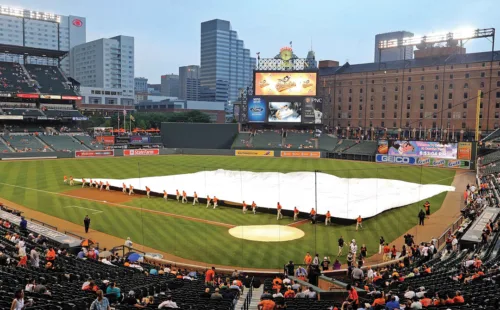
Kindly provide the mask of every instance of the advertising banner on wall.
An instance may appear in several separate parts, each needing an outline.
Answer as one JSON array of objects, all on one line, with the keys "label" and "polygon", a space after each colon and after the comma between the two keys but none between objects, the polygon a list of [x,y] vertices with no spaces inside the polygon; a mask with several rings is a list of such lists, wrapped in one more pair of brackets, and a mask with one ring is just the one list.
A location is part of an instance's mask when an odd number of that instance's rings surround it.
[{"label": "advertising banner on wall", "polygon": [[458,148],[457,159],[467,160],[471,160],[472,152],[472,143],[470,142],[459,142],[458,144]]},{"label": "advertising banner on wall", "polygon": [[304,124],[321,124],[323,116],[323,98],[319,97],[306,97],[303,102],[302,109],[302,120]]},{"label": "advertising banner on wall", "polygon": [[262,150],[235,150],[235,156],[241,156],[260,157],[274,157],[274,151]]},{"label": "advertising banner on wall", "polygon": [[305,158],[320,158],[321,156],[321,152],[303,151],[281,151],[281,157],[286,157]]},{"label": "advertising banner on wall", "polygon": [[267,107],[267,103],[265,98],[259,97],[254,97],[249,99],[248,104],[247,110],[248,116],[248,122],[255,123],[262,123],[266,121]]},{"label": "advertising banner on wall", "polygon": [[75,151],[75,157],[110,157],[114,156],[114,150],[94,150],[90,151]]},{"label": "advertising banner on wall", "polygon": [[383,140],[379,142],[379,149],[378,147],[379,154],[386,154],[396,156],[420,156],[450,159],[456,159],[458,150],[457,143],[446,143],[427,141],[417,141],[395,140]]},{"label": "advertising banner on wall", "polygon": [[302,117],[302,102],[298,100],[294,100],[290,101],[269,101],[269,109],[268,122],[271,123],[283,122],[286,123],[301,123]]},{"label": "advertising banner on wall", "polygon": [[316,96],[317,78],[317,72],[256,72],[254,80],[255,84],[254,90],[256,96]]},{"label": "advertising banner on wall", "polygon": [[111,145],[115,144],[115,137],[113,136],[97,136],[96,139],[99,143],[108,144],[106,145]]},{"label": "advertising banner on wall", "polygon": [[432,167],[453,168],[470,169],[470,161],[466,160],[450,159],[427,157],[405,156],[397,156],[381,154],[376,154],[376,162],[381,163],[391,163],[407,165],[428,166]]},{"label": "advertising banner on wall", "polygon": [[159,149],[135,149],[129,150],[131,149],[127,149],[123,151],[123,155],[126,156],[150,156],[159,155]]},{"label": "advertising banner on wall", "polygon": [[133,144],[139,144],[150,143],[150,137],[148,136],[131,136],[130,139],[130,143]]}]

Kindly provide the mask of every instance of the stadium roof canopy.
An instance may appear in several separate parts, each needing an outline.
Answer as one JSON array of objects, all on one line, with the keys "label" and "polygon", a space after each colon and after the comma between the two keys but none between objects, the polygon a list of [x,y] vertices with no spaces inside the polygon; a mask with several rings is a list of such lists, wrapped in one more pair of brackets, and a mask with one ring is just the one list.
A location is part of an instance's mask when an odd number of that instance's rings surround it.
[{"label": "stadium roof canopy", "polygon": [[0,44],[0,53],[19,55],[33,56],[40,57],[57,58],[61,58],[68,54],[68,51],[61,51],[48,49],[44,49],[31,47]]}]

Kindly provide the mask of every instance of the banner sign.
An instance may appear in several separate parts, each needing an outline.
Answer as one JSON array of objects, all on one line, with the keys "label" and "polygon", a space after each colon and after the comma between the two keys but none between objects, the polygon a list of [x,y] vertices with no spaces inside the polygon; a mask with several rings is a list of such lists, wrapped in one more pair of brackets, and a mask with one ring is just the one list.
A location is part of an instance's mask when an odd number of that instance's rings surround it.
[{"label": "banner sign", "polygon": [[18,98],[35,99],[39,98],[39,95],[37,94],[27,94],[19,93],[16,95]]},{"label": "banner sign", "polygon": [[21,115],[0,115],[0,120],[23,120],[23,116]]},{"label": "banner sign", "polygon": [[428,157],[404,156],[397,156],[381,154],[376,154],[376,162],[381,163],[391,163],[409,165],[425,166],[436,167],[449,168],[453,168],[470,169],[470,161],[466,160],[448,159]]},{"label": "banner sign", "polygon": [[128,149],[123,151],[123,155],[126,156],[148,156],[159,155],[159,149],[142,149],[128,150]]},{"label": "banner sign", "polygon": [[423,141],[392,140],[379,140],[378,153],[381,154],[386,154],[396,156],[421,156],[438,158],[453,159],[457,159],[457,143],[447,143]]},{"label": "banner sign", "polygon": [[60,100],[61,98],[61,96],[59,95],[40,95],[40,98],[43,99],[51,99]]},{"label": "banner sign", "polygon": [[150,137],[148,136],[131,136],[130,139],[130,143],[133,144],[139,144],[150,143]]},{"label": "banner sign", "polygon": [[80,100],[83,98],[80,96],[62,96],[62,99],[65,100]]},{"label": "banner sign", "polygon": [[96,139],[99,143],[108,144],[106,145],[111,145],[115,144],[115,137],[113,136],[97,136]]},{"label": "banner sign", "polygon": [[459,142],[458,145],[458,150],[457,159],[467,160],[471,160],[472,152],[472,143],[470,142]]},{"label": "banner sign", "polygon": [[248,122],[257,123],[261,123],[266,121],[267,107],[266,99],[261,97],[254,97],[248,99]]},{"label": "banner sign", "polygon": [[305,158],[320,158],[321,156],[321,152],[300,151],[281,151],[281,157],[286,157]]},{"label": "banner sign", "polygon": [[86,117],[72,117],[72,120],[75,121],[86,121],[89,119]]},{"label": "banner sign", "polygon": [[89,151],[75,151],[75,157],[110,157],[114,156],[114,150],[93,150]]},{"label": "banner sign", "polygon": [[274,157],[274,151],[260,150],[235,150],[235,156],[246,156],[265,157]]},{"label": "banner sign", "polygon": [[0,97],[11,97],[13,96],[9,93],[4,93],[0,92]]},{"label": "banner sign", "polygon": [[255,72],[254,81],[255,83],[254,92],[256,96],[316,96],[317,78],[317,72]]}]

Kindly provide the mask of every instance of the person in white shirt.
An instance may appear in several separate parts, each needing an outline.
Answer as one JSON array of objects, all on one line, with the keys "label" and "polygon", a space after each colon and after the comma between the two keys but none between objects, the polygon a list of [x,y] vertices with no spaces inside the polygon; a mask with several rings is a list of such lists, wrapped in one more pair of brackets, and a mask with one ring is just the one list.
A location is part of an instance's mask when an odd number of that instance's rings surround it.
[{"label": "person in white shirt", "polygon": [[283,298],[283,294],[281,292],[277,292],[279,293],[276,293],[272,295],[274,299],[275,298]]},{"label": "person in white shirt", "polygon": [[172,301],[172,297],[170,296],[168,296],[166,301],[162,302],[158,307],[158,309],[167,308],[179,308],[176,303]]},{"label": "person in white shirt", "polygon": [[416,298],[414,298],[412,303],[411,304],[410,309],[423,309],[423,307],[420,301]]},{"label": "person in white shirt", "polygon": [[420,299],[424,297],[426,292],[425,289],[425,287],[420,287],[418,292],[416,292],[416,297]]},{"label": "person in white shirt", "polygon": [[34,247],[30,252],[30,263],[32,267],[37,268],[39,267],[39,254]]},{"label": "person in white shirt", "polygon": [[287,277],[286,276],[283,280],[283,284],[286,285],[290,284],[291,282],[291,280]]},{"label": "person in white shirt", "polygon": [[309,299],[315,299],[317,294],[316,293],[313,289],[309,287],[304,293],[305,293],[307,297],[308,296]]},{"label": "person in white shirt", "polygon": [[455,235],[454,237],[453,235],[452,246],[453,251],[457,251],[458,249],[458,240]]},{"label": "person in white shirt", "polygon": [[407,299],[411,299],[415,297],[416,294],[415,293],[412,289],[411,287],[408,287],[407,291],[404,293],[404,297]]},{"label": "person in white shirt", "polygon": [[128,237],[124,244],[124,246],[128,248],[130,252],[131,249],[132,251],[133,243],[130,239],[130,237]]},{"label": "person in white shirt", "polygon": [[372,268],[370,267],[367,272],[367,278],[369,283],[372,283],[374,278],[374,272]]},{"label": "person in white shirt", "polygon": [[171,271],[171,270],[168,266],[164,268],[164,272],[165,274],[169,274]]},{"label": "person in white shirt", "polygon": [[358,248],[356,243],[355,239],[353,239],[350,245],[350,250],[353,254],[354,257],[356,257],[356,253]]}]

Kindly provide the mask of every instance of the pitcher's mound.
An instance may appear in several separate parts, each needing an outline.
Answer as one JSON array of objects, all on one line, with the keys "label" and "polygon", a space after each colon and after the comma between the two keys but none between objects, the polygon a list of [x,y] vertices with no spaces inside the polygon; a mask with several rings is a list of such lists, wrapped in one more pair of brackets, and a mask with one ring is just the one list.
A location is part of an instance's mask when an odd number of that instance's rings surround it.
[{"label": "pitcher's mound", "polygon": [[295,227],[278,225],[254,225],[250,226],[237,226],[233,228],[229,229],[229,234],[236,238],[238,238],[252,241],[269,242],[279,242],[295,240],[303,237],[305,234],[303,231]]}]

